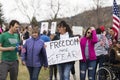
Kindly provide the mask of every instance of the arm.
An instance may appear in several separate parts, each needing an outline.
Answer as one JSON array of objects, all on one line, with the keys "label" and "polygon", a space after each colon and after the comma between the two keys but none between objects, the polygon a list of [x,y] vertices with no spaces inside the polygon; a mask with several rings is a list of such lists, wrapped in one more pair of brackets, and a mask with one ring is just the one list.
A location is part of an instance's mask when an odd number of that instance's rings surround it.
[{"label": "arm", "polygon": [[0,51],[11,51],[15,50],[15,47],[11,47],[13,46],[9,47],[3,47],[4,40],[4,36],[6,35],[1,34],[0,37]]},{"label": "arm", "polygon": [[15,47],[2,47],[2,44],[0,42],[0,51],[11,51],[15,50]]},{"label": "arm", "polygon": [[97,35],[95,30],[92,30],[92,41],[93,43],[97,43],[98,41]]},{"label": "arm", "polygon": [[22,48],[21,53],[21,57],[22,61],[25,61],[27,56],[27,43],[26,41]]},{"label": "arm", "polygon": [[105,37],[106,38],[105,41],[106,39],[105,44],[105,49],[108,50],[109,46],[108,39]]},{"label": "arm", "polygon": [[41,61],[43,61],[43,65],[44,67],[48,67],[48,62],[46,52],[44,45],[41,50],[42,56],[41,56],[43,60]]},{"label": "arm", "polygon": [[92,40],[90,40],[94,43],[97,43],[98,41],[98,40],[95,28],[93,27],[89,28],[91,29],[92,35]]}]

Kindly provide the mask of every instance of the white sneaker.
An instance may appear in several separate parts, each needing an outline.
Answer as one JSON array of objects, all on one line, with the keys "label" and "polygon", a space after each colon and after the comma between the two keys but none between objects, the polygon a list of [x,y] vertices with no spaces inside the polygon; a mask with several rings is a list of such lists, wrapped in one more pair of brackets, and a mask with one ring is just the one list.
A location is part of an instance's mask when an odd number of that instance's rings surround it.
[{"label": "white sneaker", "polygon": [[73,79],[76,80],[77,80],[76,77],[75,73],[73,76]]}]

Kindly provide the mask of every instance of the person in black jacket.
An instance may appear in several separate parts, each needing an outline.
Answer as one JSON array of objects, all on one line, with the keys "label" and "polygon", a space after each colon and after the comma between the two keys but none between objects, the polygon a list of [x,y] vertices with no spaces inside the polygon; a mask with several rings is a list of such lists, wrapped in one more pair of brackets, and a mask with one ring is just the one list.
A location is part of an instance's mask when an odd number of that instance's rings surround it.
[{"label": "person in black jacket", "polygon": [[[50,65],[49,68],[49,80],[53,80],[52,78],[53,78],[54,75],[54,80],[55,80],[57,80],[57,65]],[[58,36],[55,34],[50,34],[50,37],[51,41],[58,40]]]},{"label": "person in black jacket", "polygon": [[[58,34],[57,35],[59,38],[59,40],[68,39],[71,37],[74,37],[73,33],[70,27],[65,21],[61,21],[57,26]],[[74,61],[70,61],[72,62],[66,62],[57,64],[60,77],[60,80],[70,80],[70,73],[71,69],[74,64]]]},{"label": "person in black jacket", "polygon": [[117,41],[116,45],[112,47],[112,49],[110,51],[110,63],[115,64],[120,64],[120,41]]},{"label": "person in black jacket", "polygon": [[119,80],[120,78],[120,40],[118,41],[117,42],[115,46],[113,46],[113,47],[110,51],[110,62],[112,65],[112,70],[113,70],[115,74],[118,79],[115,80]]},{"label": "person in black jacket", "polygon": [[23,39],[25,40],[29,38],[28,26],[26,26],[24,31],[25,31],[23,35]]}]

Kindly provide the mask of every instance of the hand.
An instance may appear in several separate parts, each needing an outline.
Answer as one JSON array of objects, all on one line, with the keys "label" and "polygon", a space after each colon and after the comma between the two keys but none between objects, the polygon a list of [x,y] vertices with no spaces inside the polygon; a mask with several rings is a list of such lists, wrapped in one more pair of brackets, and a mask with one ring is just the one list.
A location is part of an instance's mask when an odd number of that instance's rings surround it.
[{"label": "hand", "polygon": [[22,46],[18,46],[18,50],[21,50],[22,48]]},{"label": "hand", "polygon": [[44,48],[48,47],[46,46],[48,45],[44,45]]},{"label": "hand", "polygon": [[96,29],[93,27],[91,27],[91,31],[94,30]]},{"label": "hand", "polygon": [[113,43],[116,43],[117,42],[114,38],[113,41]]},{"label": "hand", "polygon": [[24,49],[23,47],[21,50],[22,53],[25,53],[26,51],[25,47]]},{"label": "hand", "polygon": [[101,40],[100,42],[101,46],[105,46],[105,43]]},{"label": "hand", "polygon": [[44,70],[47,70],[47,67],[44,67]]},{"label": "hand", "polygon": [[22,61],[22,65],[26,65],[25,61]]},{"label": "hand", "polygon": [[8,47],[8,50],[12,51],[15,50],[16,47]]}]

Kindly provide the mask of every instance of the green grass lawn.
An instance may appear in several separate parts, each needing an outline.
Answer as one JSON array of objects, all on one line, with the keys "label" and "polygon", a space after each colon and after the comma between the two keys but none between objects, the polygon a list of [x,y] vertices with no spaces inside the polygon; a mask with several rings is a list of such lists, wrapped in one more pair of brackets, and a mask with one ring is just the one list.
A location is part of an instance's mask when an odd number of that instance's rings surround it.
[{"label": "green grass lawn", "polygon": [[[18,80],[29,80],[29,74],[27,70],[26,66],[24,66],[22,65],[20,59],[19,61],[19,67]],[[49,69],[46,70],[45,71],[43,67],[39,75],[39,80],[48,80],[49,76]],[[9,74],[7,80],[11,80],[9,78]]]}]

